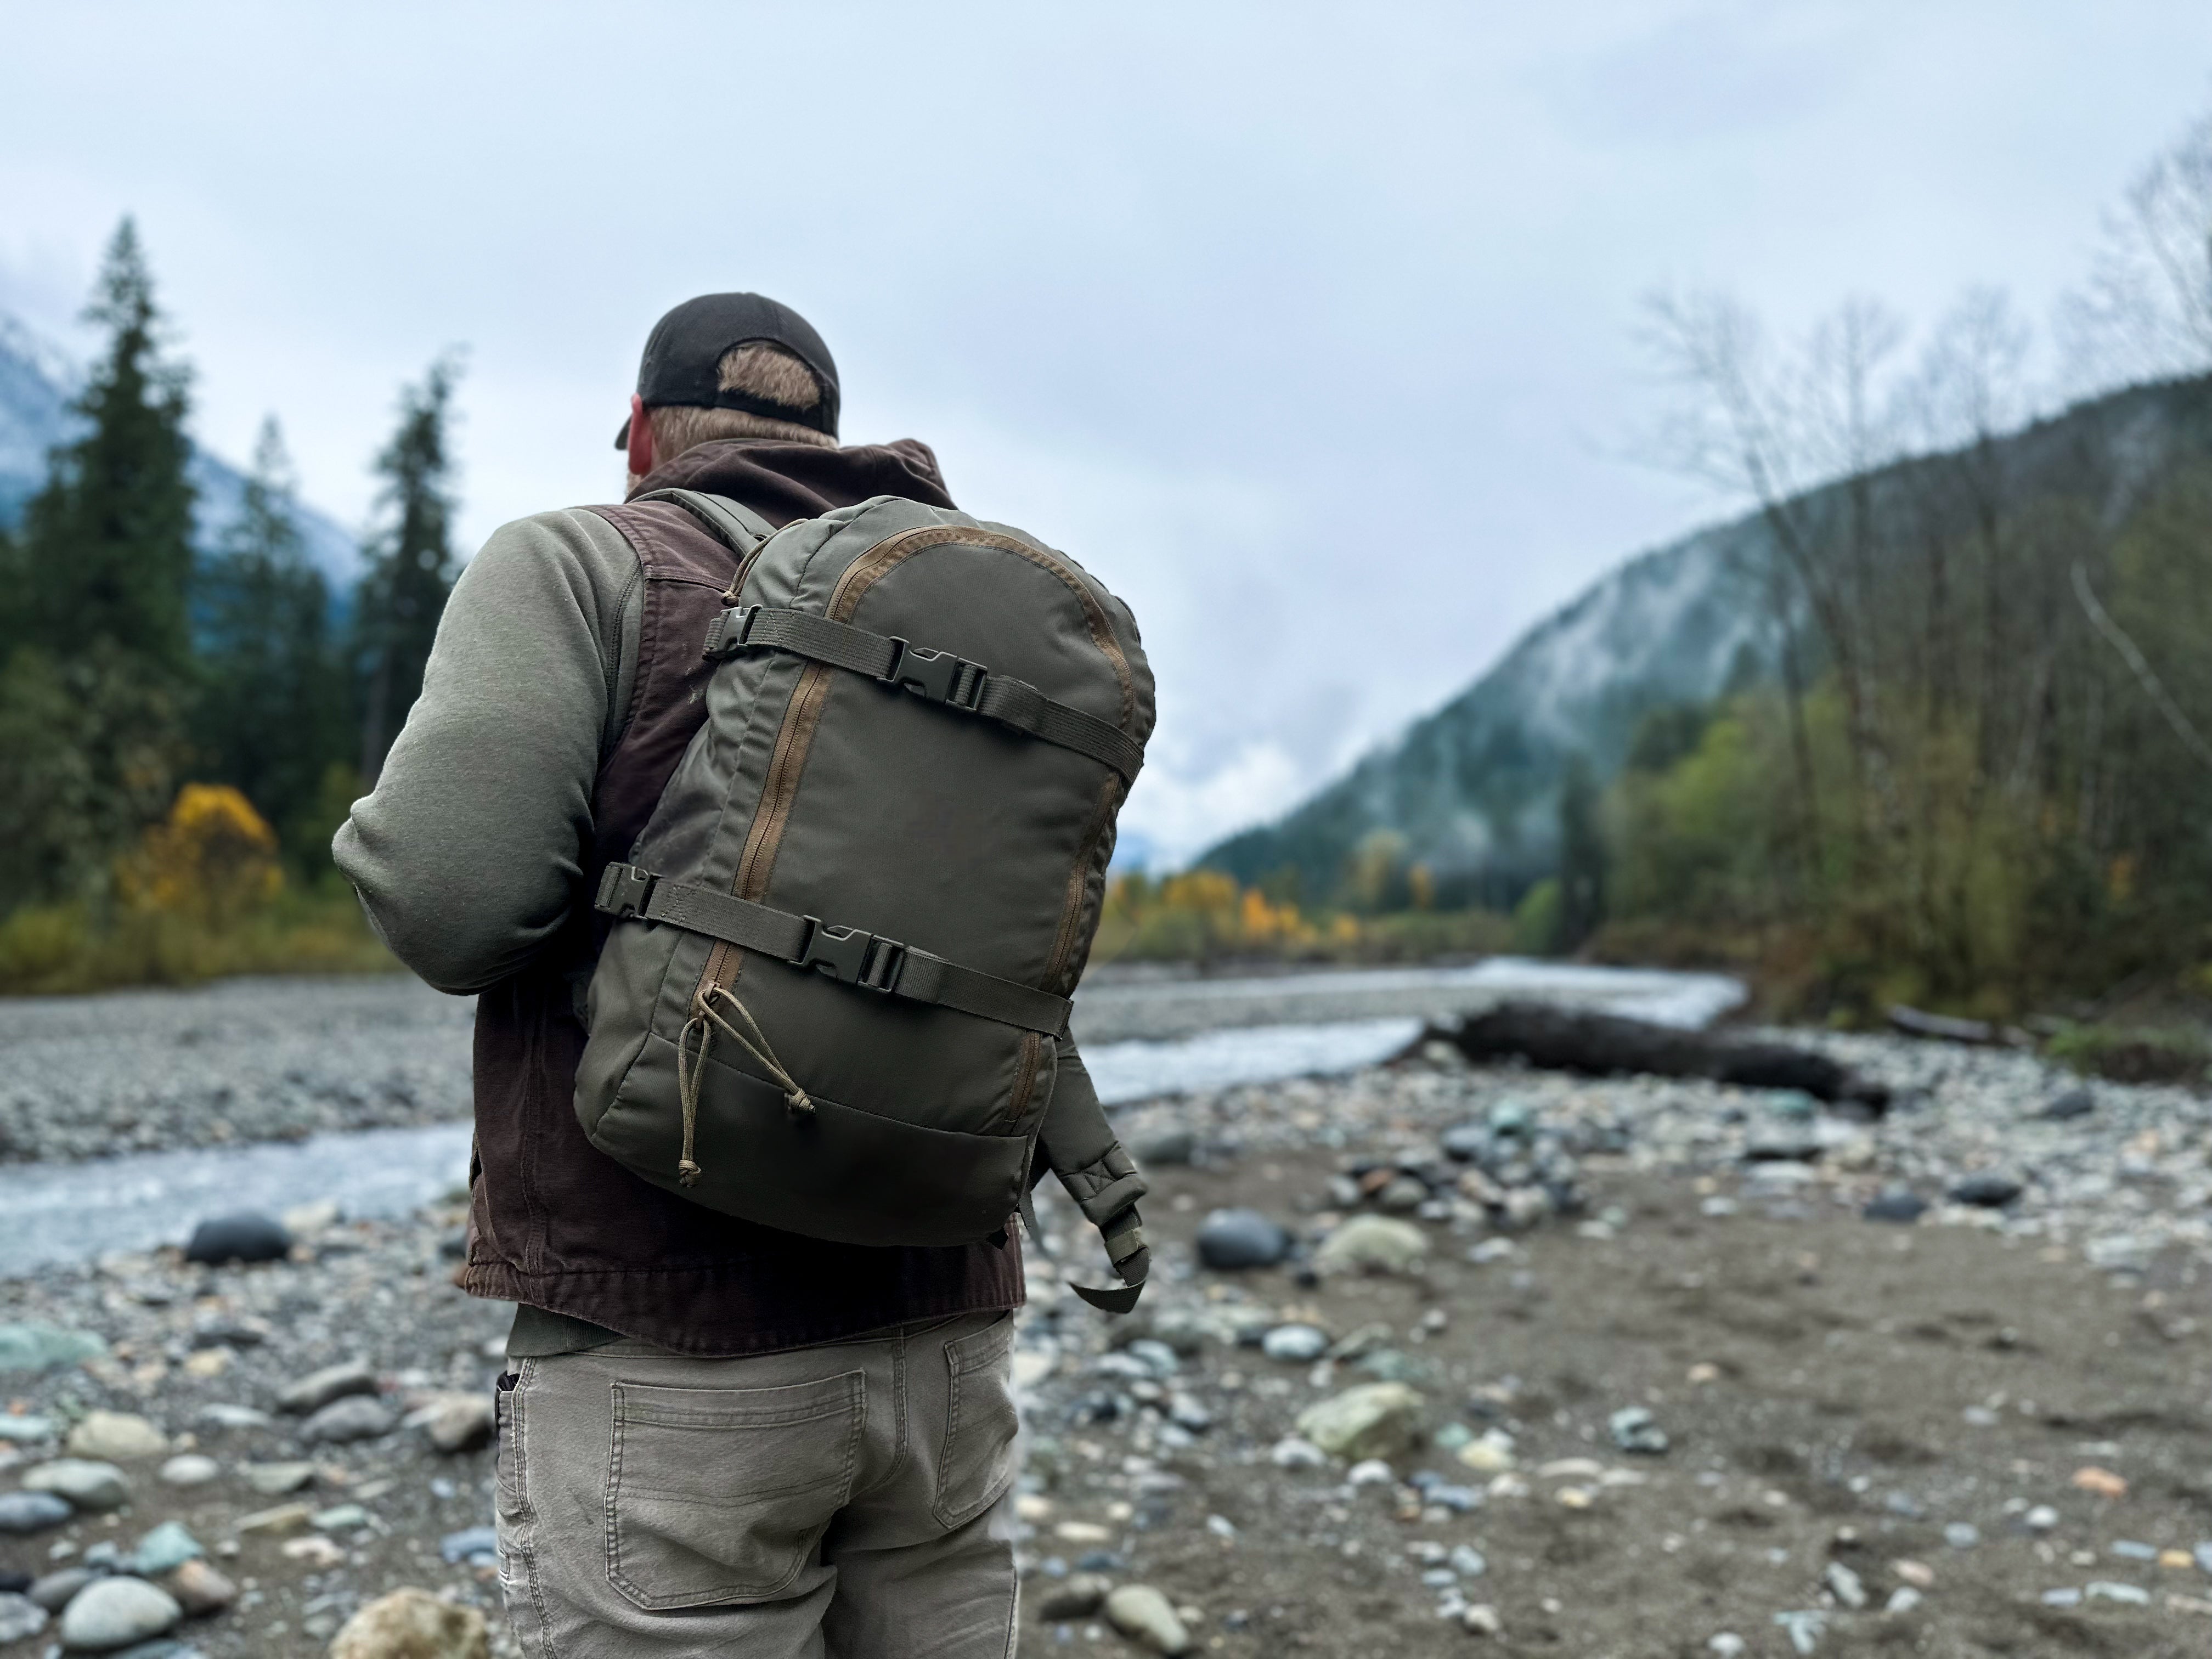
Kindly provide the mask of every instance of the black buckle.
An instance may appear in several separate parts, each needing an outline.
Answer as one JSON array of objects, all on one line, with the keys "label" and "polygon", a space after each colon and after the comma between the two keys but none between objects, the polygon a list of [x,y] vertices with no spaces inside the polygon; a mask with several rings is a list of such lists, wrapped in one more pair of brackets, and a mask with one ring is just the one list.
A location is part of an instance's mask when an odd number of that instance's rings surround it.
[{"label": "black buckle", "polygon": [[930,701],[944,702],[964,712],[975,712],[989,674],[982,666],[947,652],[936,652],[914,647],[904,639],[893,635],[891,642],[896,647],[891,665],[881,678],[884,683],[901,687]]},{"label": "black buckle", "polygon": [[908,950],[903,944],[854,928],[832,928],[811,915],[802,918],[807,927],[794,964],[824,973],[836,981],[887,994],[896,989]]},{"label": "black buckle", "polygon": [[750,629],[763,607],[755,605],[726,609],[709,623],[702,655],[715,659],[725,659],[748,645]]},{"label": "black buckle", "polygon": [[639,867],[624,865],[611,865],[604,873],[595,908],[617,920],[643,915],[657,882],[657,876]]}]

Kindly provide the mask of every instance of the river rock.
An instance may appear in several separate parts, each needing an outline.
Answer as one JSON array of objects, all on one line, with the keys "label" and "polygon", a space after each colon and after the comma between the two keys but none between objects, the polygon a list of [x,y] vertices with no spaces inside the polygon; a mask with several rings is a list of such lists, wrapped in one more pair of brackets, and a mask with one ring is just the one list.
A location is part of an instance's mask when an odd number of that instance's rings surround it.
[{"label": "river rock", "polygon": [[1200,1262],[1209,1269],[1231,1271],[1273,1266],[1281,1261],[1290,1249],[1290,1237],[1284,1228],[1267,1216],[1249,1208],[1217,1210],[1209,1214],[1197,1232],[1196,1243]]},{"label": "river rock", "polygon": [[48,1611],[28,1595],[16,1593],[0,1594],[0,1646],[38,1636],[45,1628],[50,1617]]},{"label": "river rock", "polygon": [[1038,1602],[1038,1614],[1044,1622],[1057,1622],[1089,1618],[1098,1611],[1114,1588],[1110,1580],[1100,1574],[1079,1572],[1044,1590]]},{"label": "river rock", "polygon": [[330,1647],[328,1659],[489,1659],[489,1633],[483,1616],[474,1609],[447,1603],[419,1589],[409,1588],[391,1593],[360,1608],[338,1632]]},{"label": "river rock", "polygon": [[158,1525],[143,1539],[129,1560],[129,1571],[149,1579],[157,1578],[204,1554],[204,1547],[180,1522],[173,1520]]},{"label": "river rock", "polygon": [[106,1352],[105,1340],[93,1333],[70,1329],[41,1322],[0,1322],[0,1372],[40,1372],[57,1366],[76,1364]]},{"label": "river rock", "polygon": [[1104,1600],[1106,1618],[1116,1631],[1153,1652],[1173,1656],[1188,1652],[1192,1645],[1191,1638],[1167,1598],[1159,1591],[1147,1585],[1133,1584],[1116,1588]]},{"label": "river rock", "polygon": [[1420,1228],[1410,1223],[1384,1216],[1364,1215],[1352,1218],[1329,1234],[1315,1254],[1315,1267],[1323,1273],[1364,1270],[1389,1273],[1408,1273],[1428,1253],[1428,1238]]},{"label": "river rock", "polygon": [[311,1443],[341,1444],[380,1437],[392,1432],[397,1423],[392,1413],[374,1398],[356,1395],[337,1399],[313,1414],[301,1428],[301,1437]]},{"label": "river rock", "polygon": [[1908,1188],[1893,1188],[1881,1193],[1863,1206],[1861,1214],[1866,1220],[1907,1224],[1917,1222],[1929,1209],[1928,1202]]},{"label": "river rock", "polygon": [[96,1578],[106,1575],[99,1569],[77,1565],[43,1575],[33,1583],[28,1592],[30,1598],[49,1613],[60,1612],[77,1593]]},{"label": "river rock", "polygon": [[412,1414],[410,1420],[421,1423],[435,1449],[449,1455],[473,1451],[489,1443],[495,1431],[494,1406],[487,1393],[453,1393],[440,1396]]},{"label": "river rock", "polygon": [[497,1541],[495,1528],[489,1526],[477,1526],[447,1534],[440,1540],[441,1558],[450,1565],[482,1559],[496,1560]]},{"label": "river rock", "polygon": [[2086,1086],[2076,1086],[2063,1091],[2046,1103],[2037,1115],[2046,1121],[2069,1121],[2092,1115],[2095,1109],[2095,1096]]},{"label": "river rock", "polygon": [[66,1500],[54,1494],[33,1491],[0,1493],[0,1534],[23,1534],[46,1529],[67,1522],[75,1511]]},{"label": "river rock", "polygon": [[1608,1421],[1609,1433],[1618,1447],[1625,1452],[1646,1455],[1665,1455],[1671,1443],[1664,1431],[1659,1426],[1650,1409],[1634,1405],[1613,1412]]},{"label": "river rock", "polygon": [[109,1651],[166,1634],[183,1620],[183,1607],[169,1593],[142,1579],[128,1577],[98,1578],[70,1601],[60,1622],[63,1647],[76,1650]]},{"label": "river rock", "polygon": [[96,1410],[89,1413],[71,1430],[65,1443],[68,1452],[75,1457],[102,1461],[124,1462],[167,1457],[170,1449],[167,1437],[146,1418],[136,1414]]},{"label": "river rock", "polygon": [[179,1601],[188,1617],[200,1617],[224,1609],[236,1600],[239,1586],[204,1559],[195,1558],[179,1565],[163,1581],[165,1587]]},{"label": "river rock", "polygon": [[89,1512],[102,1512],[120,1508],[131,1500],[130,1483],[121,1470],[112,1463],[66,1456],[37,1466],[25,1474],[22,1482],[25,1490],[52,1493],[67,1500],[74,1509]]},{"label": "river rock", "polygon": [[379,1389],[375,1373],[365,1362],[355,1360],[324,1368],[285,1387],[278,1395],[278,1409],[294,1414],[311,1414],[337,1400],[350,1395],[375,1394]]},{"label": "river rock", "polygon": [[40,1415],[0,1413],[0,1443],[13,1444],[29,1444],[55,1437],[61,1431],[54,1419]]},{"label": "river rock", "polygon": [[316,1465],[307,1462],[281,1462],[245,1465],[240,1472],[246,1483],[258,1494],[271,1497],[287,1496],[308,1486],[316,1478]]},{"label": "river rock", "polygon": [[1194,1163],[1198,1142],[1194,1133],[1188,1128],[1170,1128],[1138,1138],[1127,1149],[1140,1169],[1149,1167],[1187,1166]]},{"label": "river rock", "polygon": [[2000,1208],[2012,1202],[2025,1190],[2022,1182],[2012,1176],[1996,1172],[1984,1171],[1963,1177],[1950,1188],[1948,1195],[1954,1202],[1978,1207]]},{"label": "river rock", "polygon": [[1297,1435],[1329,1455],[1352,1462],[1377,1457],[1388,1461],[1410,1451],[1421,1439],[1424,1397],[1410,1386],[1398,1382],[1380,1382],[1357,1386],[1308,1407],[1297,1420]]},{"label": "river rock", "polygon": [[1261,1342],[1262,1352],[1270,1359],[1286,1364],[1310,1363],[1322,1358],[1329,1346],[1328,1335],[1316,1327],[1304,1324],[1288,1324],[1268,1329]]},{"label": "river rock", "polygon": [[213,1458],[196,1453],[186,1453],[172,1458],[164,1463],[160,1472],[160,1479],[165,1485],[179,1487],[192,1487],[209,1484],[220,1477],[220,1466]]},{"label": "river rock", "polygon": [[283,1259],[292,1249],[293,1238],[280,1222],[267,1215],[252,1212],[240,1212],[202,1221],[194,1230],[184,1250],[186,1261],[206,1265],[222,1265],[233,1262],[261,1262]]}]

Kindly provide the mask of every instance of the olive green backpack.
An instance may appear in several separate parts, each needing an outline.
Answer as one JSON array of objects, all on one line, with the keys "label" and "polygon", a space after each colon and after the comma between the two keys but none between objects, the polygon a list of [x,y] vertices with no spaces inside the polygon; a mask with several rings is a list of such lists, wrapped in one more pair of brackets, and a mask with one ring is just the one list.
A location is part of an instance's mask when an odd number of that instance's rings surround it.
[{"label": "olive green backpack", "polygon": [[1069,1010],[1098,919],[1116,820],[1154,721],[1153,684],[1131,613],[1072,560],[1011,528],[888,496],[776,530],[728,499],[672,489],[645,499],[674,500],[741,555],[738,578],[698,648],[713,659],[705,718],[625,864],[606,869],[595,900],[611,924],[588,989],[588,1042],[578,1075],[575,1109],[592,1143],[644,1178],[719,1211],[808,1237],[869,1245],[959,1245],[1000,1235],[1026,1200],[1040,1156],[1102,1231],[1123,1288],[1077,1291],[1112,1312],[1133,1307],[1149,1261],[1133,1205],[1146,1186],[1115,1138],[1068,1038]]}]

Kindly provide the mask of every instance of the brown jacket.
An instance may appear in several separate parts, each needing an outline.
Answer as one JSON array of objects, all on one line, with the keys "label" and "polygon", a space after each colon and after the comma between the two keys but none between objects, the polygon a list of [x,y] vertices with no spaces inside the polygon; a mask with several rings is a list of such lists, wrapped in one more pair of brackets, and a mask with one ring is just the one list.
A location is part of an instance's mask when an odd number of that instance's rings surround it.
[{"label": "brown jacket", "polygon": [[[572,914],[526,963],[479,993],[475,1047],[477,1141],[468,1258],[457,1280],[473,1294],[517,1301],[696,1355],[737,1355],[824,1341],[901,1322],[1018,1305],[1024,1295],[1019,1249],[1012,1239],[952,1249],[868,1249],[801,1238],[708,1211],[639,1179],[590,1146],[574,1118],[571,1097],[585,1034],[574,1012],[574,988],[592,956],[592,924]],[[620,532],[638,561],[635,665],[628,703],[591,792],[589,836],[571,891],[591,892],[605,864],[623,859],[702,718],[706,665],[698,646],[735,573],[735,556],[680,509],[659,502],[589,509]],[[888,493],[951,507],[931,452],[917,442],[835,450],[783,442],[724,440],[688,452],[642,482],[635,493],[677,485],[732,496],[778,525]]]}]

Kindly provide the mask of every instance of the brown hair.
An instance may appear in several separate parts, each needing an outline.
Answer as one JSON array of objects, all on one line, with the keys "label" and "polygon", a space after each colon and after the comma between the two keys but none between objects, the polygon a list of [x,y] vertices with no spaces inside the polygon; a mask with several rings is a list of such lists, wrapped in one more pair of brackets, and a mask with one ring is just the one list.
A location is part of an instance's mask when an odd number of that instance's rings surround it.
[{"label": "brown hair", "polygon": [[[837,440],[811,427],[732,409],[665,404],[647,410],[656,468],[701,443],[725,438],[766,438],[836,447]],[[756,340],[731,348],[718,361],[718,378],[720,389],[742,391],[802,412],[818,406],[823,394],[811,370],[796,356],[770,343]]]}]

